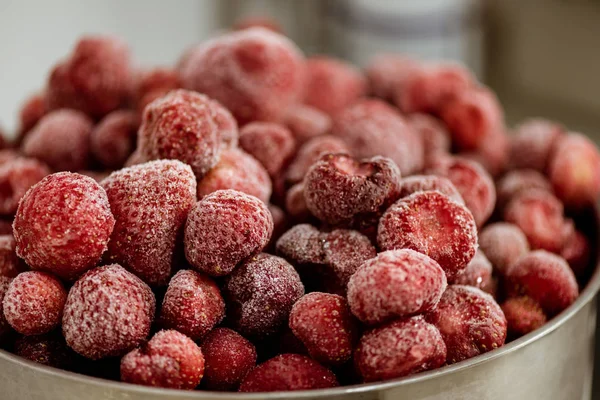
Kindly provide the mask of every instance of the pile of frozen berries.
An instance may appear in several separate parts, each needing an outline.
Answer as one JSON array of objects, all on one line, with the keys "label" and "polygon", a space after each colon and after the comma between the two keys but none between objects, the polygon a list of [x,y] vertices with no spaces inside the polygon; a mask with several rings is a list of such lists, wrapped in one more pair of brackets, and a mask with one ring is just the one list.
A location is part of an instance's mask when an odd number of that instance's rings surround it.
[{"label": "pile of frozen berries", "polygon": [[363,71],[328,56],[306,57],[280,33],[248,23],[187,51],[175,68],[134,69],[127,46],[115,37],[89,36],[80,40],[70,55],[51,71],[46,87],[23,105],[16,142],[5,141],[0,155],[0,300],[0,344],[15,354],[46,365],[131,383],[172,388],[251,392],[311,389],[397,378],[469,359],[535,330],[573,303],[589,276],[593,258],[590,213],[600,192],[600,154],[588,138],[549,121],[534,118],[510,130],[505,127],[502,109],[494,94],[458,64],[426,62],[394,55],[378,56]]}]

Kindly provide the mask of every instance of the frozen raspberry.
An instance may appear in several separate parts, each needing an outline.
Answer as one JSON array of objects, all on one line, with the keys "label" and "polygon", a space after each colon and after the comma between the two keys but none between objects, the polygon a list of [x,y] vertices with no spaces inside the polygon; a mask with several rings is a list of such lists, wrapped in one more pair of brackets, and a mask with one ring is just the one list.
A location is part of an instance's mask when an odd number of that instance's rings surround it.
[{"label": "frozen raspberry", "polygon": [[196,181],[190,167],[176,160],[159,160],[115,171],[101,183],[107,194],[116,222],[105,258],[111,262],[118,263],[138,276],[147,283],[154,286],[165,286],[171,274],[176,244],[189,212],[196,201]]},{"label": "frozen raspberry", "polygon": [[285,200],[285,207],[287,212],[292,219],[298,222],[304,222],[310,219],[312,215],[307,207],[306,202],[304,195],[304,184],[301,182],[291,187],[287,192]]},{"label": "frozen raspberry", "polygon": [[528,169],[521,170],[514,170],[509,172],[500,179],[497,184],[497,205],[500,210],[503,210],[508,203],[521,192],[532,189],[537,189],[546,191],[552,193],[551,184],[545,176],[536,170]]},{"label": "frozen raspberry", "polygon": [[405,76],[396,85],[392,94],[393,100],[403,113],[413,113],[417,112],[439,114],[442,108],[448,100],[463,92],[473,85],[475,79],[466,68],[458,64],[444,63],[429,63],[410,68],[405,72]]},{"label": "frozen raspberry", "polygon": [[591,244],[587,237],[581,232],[577,230],[574,230],[572,235],[568,237],[564,246],[560,254],[568,263],[576,276],[579,277],[583,276],[590,264],[592,252]]},{"label": "frozen raspberry", "polygon": [[560,252],[565,242],[565,236],[561,233],[564,231],[565,221],[563,214],[563,205],[554,195],[542,190],[533,189],[522,192],[511,200],[504,210],[504,219],[508,222],[515,224],[521,229],[527,238],[531,249],[542,249],[556,253]]},{"label": "frozen raspberry", "polygon": [[516,338],[525,335],[537,329],[546,323],[547,318],[539,304],[534,300],[527,296],[508,298],[501,306],[507,320],[508,331],[509,337]]},{"label": "frozen raspberry", "polygon": [[439,192],[430,191],[413,194],[398,201],[385,212],[380,221],[377,238],[378,245],[383,250],[390,250],[406,248],[414,250],[427,255],[438,262],[450,280],[465,269],[475,254],[477,246],[477,229],[472,215],[466,207],[450,199]]},{"label": "frozen raspberry", "polygon": [[326,56],[314,56],[306,60],[306,86],[304,89],[304,103],[320,110],[330,115],[334,115],[365,95],[367,90],[367,83],[365,78],[360,71],[353,66],[340,60]]},{"label": "frozen raspberry", "polygon": [[49,78],[47,90],[49,109],[72,108],[81,111],[95,118],[101,117],[116,109],[126,101],[131,90],[131,72],[129,52],[127,45],[117,38],[110,36],[86,36],[79,40],[70,56],[63,62],[57,65],[52,71]]},{"label": "frozen raspberry", "polygon": [[90,150],[93,155],[104,167],[114,169],[121,168],[127,159],[135,149],[135,145],[139,123],[137,114],[133,111],[119,110],[109,114],[100,121],[94,128],[91,134],[90,141]]},{"label": "frozen raspberry", "polygon": [[331,128],[332,122],[331,117],[325,113],[313,107],[301,104],[290,106],[285,115],[283,121],[284,123],[292,133],[297,143],[302,144],[315,137],[328,133]]},{"label": "frozen raspberry", "polygon": [[443,122],[430,115],[418,113],[406,115],[407,124],[420,137],[423,142],[425,159],[428,160],[435,158],[440,152],[449,152],[451,148],[451,140],[449,130],[444,126]]},{"label": "frozen raspberry", "polygon": [[23,336],[16,340],[14,347],[14,353],[21,357],[40,364],[62,369],[70,369],[74,363],[74,359],[75,355],[67,346],[64,339],[60,334],[54,332],[49,334],[30,336]]},{"label": "frozen raspberry", "polygon": [[314,292],[302,296],[294,305],[289,316],[289,325],[295,336],[299,338],[306,347],[311,357],[317,361],[327,365],[341,365],[352,357],[353,347],[358,335],[356,322],[349,309],[346,301],[342,296],[326,293]]},{"label": "frozen raspberry", "polygon": [[511,136],[510,165],[512,169],[532,169],[542,172],[546,171],[550,157],[558,140],[565,132],[564,128],[560,125],[554,122],[542,119],[537,118],[524,121],[514,129],[515,134]]},{"label": "frozen raspberry", "polygon": [[25,136],[38,122],[48,111],[47,108],[45,93],[36,93],[28,98],[21,107],[19,114],[19,136],[18,141],[22,140]]},{"label": "frozen raspberry", "polygon": [[186,258],[193,267],[212,276],[221,276],[229,274],[240,262],[249,257],[260,252],[268,243],[273,231],[273,219],[266,205],[256,198],[235,190],[219,190],[205,197],[195,205],[189,213],[186,225],[184,242]]},{"label": "frozen raspberry", "polygon": [[258,198],[267,204],[272,192],[272,183],[268,173],[261,163],[252,156],[236,148],[224,150],[221,154],[221,159],[217,165],[204,176],[198,183],[198,198],[201,198],[218,190],[231,189],[245,193]]},{"label": "frozen raspberry", "polygon": [[452,283],[455,284],[471,286],[478,288],[493,295],[494,286],[495,286],[494,280],[492,275],[493,271],[493,266],[481,249],[479,249],[475,255],[475,256],[464,270],[457,276],[453,279]]},{"label": "frozen raspberry", "polygon": [[171,91],[181,87],[181,82],[178,71],[169,68],[159,67],[140,72],[136,78],[134,90],[134,99],[137,111],[142,113],[144,108],[153,101]]},{"label": "frozen raspberry", "polygon": [[277,252],[295,265],[302,275],[306,274],[318,277],[322,279],[306,280],[310,284],[318,283],[327,285],[317,288],[322,290],[327,289],[344,294],[350,278],[363,262],[376,256],[376,250],[367,237],[356,231],[344,229],[336,229],[329,232],[321,232],[316,228],[307,224],[303,224],[295,226],[282,235],[276,246]]},{"label": "frozen raspberry", "polygon": [[239,390],[241,392],[263,392],[286,391],[318,389],[335,387],[339,385],[335,375],[329,370],[310,358],[302,355],[288,353],[279,355],[259,365],[250,371],[242,381]]},{"label": "frozen raspberry", "polygon": [[199,385],[204,373],[205,362],[201,348],[189,338],[183,334],[173,330],[162,330],[155,334],[150,341],[139,348],[131,351],[122,358],[120,368],[122,381],[141,385],[176,389],[193,390]]},{"label": "frozen raspberry", "polygon": [[3,301],[3,310],[6,319],[13,329],[24,335],[38,335],[48,333],[60,324],[67,295],[67,292],[59,280],[52,275],[37,271],[29,271],[20,274],[12,280],[5,294]]},{"label": "frozen raspberry", "polygon": [[304,293],[304,288],[299,276],[292,266],[284,259],[267,254],[261,253],[247,260],[238,267],[226,279],[223,291],[227,306],[227,318],[234,328],[241,333],[255,337],[263,337],[276,332],[280,327],[286,323],[292,306]]},{"label": "frozen raspberry", "polygon": [[543,250],[536,250],[522,257],[509,268],[506,274],[506,285],[510,296],[521,295],[526,295],[538,302],[547,315],[551,317],[559,313],[573,303],[578,296],[578,286],[574,275],[565,260],[558,256]]},{"label": "frozen raspberry", "polygon": [[301,146],[293,161],[290,164],[286,172],[286,182],[292,185],[303,180],[305,175],[312,165],[320,159],[322,155],[326,154],[349,153],[348,149],[342,139],[329,135],[324,135],[310,140]]},{"label": "frozen raspberry", "polygon": [[277,20],[266,16],[255,16],[251,15],[242,18],[236,21],[233,26],[233,30],[241,30],[260,27],[271,31],[277,33],[284,34],[283,29]]},{"label": "frozen raspberry", "polygon": [[102,254],[107,248],[107,244],[115,223],[105,191],[91,178],[67,172],[49,175],[29,190],[21,200],[13,224],[17,255],[25,260],[32,269],[41,270],[53,273],[64,279],[71,280],[97,264]]},{"label": "frozen raspberry", "polygon": [[441,367],[446,361],[446,347],[438,329],[420,316],[416,316],[401,320],[398,320],[366,332],[360,340],[359,345],[355,352],[354,361],[359,373],[365,382],[381,381],[405,376]]},{"label": "frozen raspberry", "polygon": [[283,126],[275,123],[263,122],[254,122],[244,126],[240,132],[239,144],[241,148],[258,160],[264,167],[271,177],[277,176],[289,159],[293,156],[295,149],[295,141],[290,131]]},{"label": "frozen raspberry", "polygon": [[83,114],[77,111],[64,109],[51,112],[44,116],[28,134],[23,143],[22,148],[25,155],[39,159],[56,171],[74,171],[86,168],[89,162],[90,136],[92,129],[92,121]]},{"label": "frozen raspberry", "polygon": [[333,123],[332,134],[343,139],[346,143],[351,153],[358,158],[364,158],[376,156],[390,157],[398,166],[403,175],[410,175],[422,169],[424,162],[423,142],[399,113],[391,106],[379,100],[371,99],[364,99],[355,103],[336,115]]},{"label": "frozen raspberry", "polygon": [[25,264],[18,258],[15,251],[16,244],[12,234],[2,234],[0,237],[0,276],[12,278],[16,277],[20,272],[24,272],[27,268]]},{"label": "frozen raspberry", "polygon": [[409,249],[386,251],[363,263],[350,278],[348,285],[348,301],[353,314],[359,318],[362,322],[373,325],[398,317],[403,317],[430,311],[435,308],[446,287],[446,277],[441,267],[432,259],[425,255]]},{"label": "frozen raspberry", "polygon": [[396,165],[391,159],[383,157],[375,157],[358,161],[349,156],[341,154],[329,154],[324,156],[310,168],[304,180],[304,193],[307,206],[311,213],[324,222],[335,225],[373,226],[383,211],[399,197],[400,171]]},{"label": "frozen raspberry", "polygon": [[426,315],[427,320],[439,329],[447,348],[447,363],[452,364],[498,348],[504,344],[507,333],[507,322],[501,308],[490,295],[475,287],[459,285],[451,285],[445,291],[436,309]]},{"label": "frozen raspberry", "polygon": [[[4,339],[12,332],[12,328],[6,319],[3,312],[0,312],[0,340]],[[3,300],[11,282],[13,278],[5,276],[0,276],[0,305],[2,304]]]},{"label": "frozen raspberry", "polygon": [[261,28],[253,28],[241,31],[229,33],[204,43],[192,51],[181,70],[183,84],[185,88],[203,93],[217,100],[230,110],[237,120],[242,124],[253,121],[276,121],[282,118],[287,108],[299,99],[304,81],[304,66],[303,57],[299,49],[285,37]]},{"label": "frozen raspberry", "polygon": [[148,159],[176,159],[182,161],[191,166],[193,171],[200,180],[219,160],[221,148],[221,132],[215,120],[216,116],[216,103],[203,94],[193,92],[180,89],[173,91],[149,104],[145,109],[138,135],[139,141],[138,146],[143,155]]},{"label": "frozen raspberry", "polygon": [[477,162],[483,166],[488,173],[494,177],[500,176],[506,169],[509,161],[510,145],[509,137],[504,130],[496,130],[491,132],[487,139],[482,142],[477,148],[471,151],[460,153],[461,157]]},{"label": "frozen raspberry", "polygon": [[440,164],[434,171],[437,174],[448,178],[455,186],[463,199],[465,204],[472,214],[478,227],[482,227],[491,215],[494,209],[496,201],[496,191],[492,177],[477,163],[469,160],[458,158],[452,158]]},{"label": "frozen raspberry", "polygon": [[371,94],[386,100],[392,100],[395,91],[401,88],[411,74],[421,68],[420,62],[415,59],[403,55],[390,53],[388,54],[380,54],[371,59],[365,69],[365,73],[368,80]]},{"label": "frozen raspberry", "polygon": [[582,134],[570,133],[558,141],[554,152],[549,161],[548,173],[555,193],[563,202],[568,209],[581,209],[595,204],[600,194],[600,154],[594,143]]},{"label": "frozen raspberry", "polygon": [[444,104],[441,110],[441,117],[451,133],[453,145],[461,150],[473,150],[478,148],[484,141],[489,140],[494,131],[504,131],[503,109],[495,95],[491,90],[482,88],[472,88],[472,89],[461,91],[455,94],[448,102]]},{"label": "frozen raspberry", "polygon": [[415,175],[402,179],[400,182],[400,198],[406,197],[414,193],[428,191],[437,191],[445,195],[460,204],[464,204],[464,201],[460,194],[454,185],[449,179],[435,175]]},{"label": "frozen raspberry", "polygon": [[503,276],[511,265],[522,256],[529,252],[529,244],[525,235],[518,226],[510,223],[498,222],[487,226],[479,233],[479,245],[493,266],[496,272]]},{"label": "frozen raspberry", "polygon": [[62,330],[68,345],[79,354],[94,360],[107,357],[121,356],[141,344],[148,336],[155,311],[155,298],[150,288],[141,280],[116,264],[96,268],[87,272],[70,289],[64,309],[62,324]]},{"label": "frozen raspberry", "polygon": [[194,340],[199,340],[223,319],[225,312],[225,303],[216,284],[207,276],[191,270],[181,270],[174,275],[169,284],[163,300],[160,316],[160,324],[167,328],[178,330]]},{"label": "frozen raspberry", "polygon": [[201,346],[205,359],[205,374],[202,382],[205,389],[212,390],[218,390],[222,391],[237,390],[241,381],[246,375],[256,364],[257,355],[255,347],[252,343],[236,332],[227,328],[215,328],[206,337],[202,343]]},{"label": "frozen raspberry", "polygon": [[0,215],[11,215],[15,213],[17,209],[19,201],[25,194],[30,187],[37,183],[51,173],[47,166],[32,158],[18,158],[0,165]]}]

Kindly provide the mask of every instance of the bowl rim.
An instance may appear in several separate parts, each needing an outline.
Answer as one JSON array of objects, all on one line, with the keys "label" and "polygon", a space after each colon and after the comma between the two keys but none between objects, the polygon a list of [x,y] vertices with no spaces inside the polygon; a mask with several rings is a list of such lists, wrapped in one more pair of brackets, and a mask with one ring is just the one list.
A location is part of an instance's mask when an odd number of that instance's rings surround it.
[{"label": "bowl rim", "polygon": [[[583,290],[575,302],[540,328],[506,345],[494,350],[454,364],[409,376],[386,381],[351,385],[332,388],[295,391],[246,393],[197,390],[191,391],[151,387],[114,381],[88,376],[43,365],[20,357],[0,349],[0,358],[24,368],[49,377],[78,383],[86,385],[99,386],[106,389],[142,395],[162,396],[166,399],[172,396],[182,399],[210,400],[217,399],[237,400],[280,399],[292,399],[321,398],[384,391],[422,382],[461,371],[470,369],[516,351],[550,334],[559,328],[588,304],[594,300],[600,289],[600,239],[596,245],[599,254],[594,272]],[[596,221],[598,221],[598,209],[596,209]]]}]

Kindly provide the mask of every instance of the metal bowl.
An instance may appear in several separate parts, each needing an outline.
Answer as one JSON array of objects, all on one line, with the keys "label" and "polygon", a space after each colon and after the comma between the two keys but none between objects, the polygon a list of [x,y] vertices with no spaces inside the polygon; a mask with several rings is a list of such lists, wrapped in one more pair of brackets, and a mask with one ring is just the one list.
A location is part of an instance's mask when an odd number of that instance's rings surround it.
[{"label": "metal bowl", "polygon": [[[587,284],[574,304],[539,329],[498,349],[459,363],[409,377],[385,382],[341,387],[332,389],[306,391],[245,394],[198,391],[192,392],[151,388],[104,380],[43,366],[0,350],[0,399],[10,400],[186,400],[315,399],[335,400],[340,399],[449,400],[529,400],[533,399],[556,400],[590,400],[592,391],[597,304],[596,297],[600,287],[600,264],[598,264]],[[591,221],[597,221],[591,230],[596,238],[600,224],[597,211]]]}]

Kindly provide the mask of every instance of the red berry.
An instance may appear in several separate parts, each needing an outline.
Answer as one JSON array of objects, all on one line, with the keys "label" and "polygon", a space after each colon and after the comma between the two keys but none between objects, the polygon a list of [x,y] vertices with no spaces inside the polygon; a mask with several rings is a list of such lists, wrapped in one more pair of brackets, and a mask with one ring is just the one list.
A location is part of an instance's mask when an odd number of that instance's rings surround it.
[{"label": "red berry", "polygon": [[536,118],[524,121],[514,129],[515,134],[511,136],[510,165],[513,169],[533,169],[541,172],[545,172],[551,155],[557,142],[564,133],[564,129],[560,124],[542,119]]},{"label": "red berry", "polygon": [[525,235],[517,225],[503,222],[498,222],[487,226],[480,232],[479,239],[479,245],[495,269],[501,276],[505,275],[509,267],[522,256],[529,252],[529,244]]},{"label": "red berry", "polygon": [[19,129],[18,140],[21,141],[25,136],[38,122],[48,111],[46,101],[46,97],[44,93],[37,93],[32,95],[23,103],[19,112]]},{"label": "red berry", "polygon": [[437,191],[445,195],[456,202],[464,205],[464,201],[457,189],[449,179],[435,175],[414,175],[409,177],[403,178],[400,182],[400,198],[406,197],[414,193],[428,191]]},{"label": "red berry", "polygon": [[307,105],[297,104],[288,109],[284,117],[283,122],[292,133],[296,143],[303,144],[311,139],[328,133],[331,128],[332,121],[330,116],[316,108]]},{"label": "red berry", "polygon": [[148,337],[155,310],[155,297],[149,287],[141,280],[116,264],[96,268],[87,272],[70,289],[64,309],[62,324],[62,331],[68,345],[79,354],[94,360],[107,357],[121,356],[141,344]]},{"label": "red berry", "polygon": [[222,152],[220,162],[203,177],[198,183],[198,197],[201,198],[218,190],[233,189],[258,198],[264,202],[268,203],[272,190],[272,183],[268,173],[258,160],[241,150],[236,148],[232,148]]},{"label": "red berry", "polygon": [[255,347],[252,343],[236,332],[227,328],[215,328],[206,336],[201,345],[202,351],[205,358],[205,374],[203,380],[203,387],[209,390],[219,390],[224,391],[237,390],[240,383],[246,375],[256,364],[257,355]]},{"label": "red berry", "polygon": [[299,49],[285,37],[261,28],[254,28],[226,34],[209,41],[192,50],[181,68],[182,80],[185,88],[203,93],[217,100],[230,110],[241,124],[252,121],[276,121],[283,117],[287,107],[298,101],[304,80],[304,68],[303,57]]},{"label": "red berry", "polygon": [[387,100],[392,100],[396,90],[400,90],[407,79],[411,74],[421,68],[421,64],[417,60],[401,55],[393,53],[384,53],[377,55],[370,60],[365,69],[365,73],[369,83],[370,89],[370,93],[375,96]]},{"label": "red berry", "polygon": [[340,139],[330,135],[323,135],[325,136],[316,137],[308,141],[301,147],[293,160],[287,169],[285,176],[288,183],[293,185],[303,180],[305,175],[312,165],[318,161],[324,154],[349,153],[346,144]]},{"label": "red berry", "polygon": [[30,187],[37,183],[51,173],[47,166],[33,158],[16,158],[16,159],[0,164],[0,214],[5,215],[11,215],[16,212],[20,200],[25,194]]},{"label": "red berry", "polygon": [[242,381],[238,392],[263,392],[286,391],[318,389],[340,386],[335,376],[332,372],[315,361],[303,355],[293,354],[288,354],[279,355],[259,365],[249,372]]},{"label": "red berry", "polygon": [[192,390],[198,386],[204,374],[205,361],[200,347],[185,335],[173,330],[162,330],[155,334],[150,341],[139,348],[131,351],[122,358],[120,368],[122,381],[141,385],[177,389]]},{"label": "red berry", "polygon": [[30,336],[23,336],[16,340],[14,347],[14,353],[21,357],[40,364],[62,369],[69,369],[73,366],[75,354],[68,348],[63,337],[59,334],[54,332],[49,334]]},{"label": "red berry", "polygon": [[534,300],[527,296],[508,298],[501,306],[507,320],[508,332],[509,336],[515,338],[525,335],[537,329],[546,323],[547,318],[539,304]]},{"label": "red berry", "polygon": [[134,92],[134,101],[138,112],[142,112],[147,105],[158,98],[163,96],[172,90],[175,90],[181,87],[181,82],[178,71],[169,68],[159,67],[139,72],[135,83]]},{"label": "red berry", "polygon": [[522,170],[514,170],[509,172],[500,179],[497,184],[497,206],[501,211],[515,197],[523,191],[534,189],[538,189],[552,193],[551,185],[549,181],[544,175],[537,171],[530,169],[524,169]]},{"label": "red berry", "polygon": [[359,373],[365,382],[379,381],[397,378],[441,367],[446,362],[446,347],[438,329],[420,316],[416,316],[392,322],[366,332],[360,340],[359,344],[354,356],[354,361]]},{"label": "red berry", "polygon": [[194,340],[199,340],[215,326],[222,321],[225,314],[225,304],[218,287],[209,277],[191,270],[180,270],[171,279],[164,297],[160,314],[160,324],[166,328],[173,329],[183,333]]},{"label": "red berry", "polygon": [[[12,328],[6,319],[3,312],[0,312],[0,340],[5,338],[12,332]],[[13,278],[5,276],[0,276],[0,304],[2,303],[6,293]]]},{"label": "red berry", "polygon": [[115,227],[108,245],[107,260],[118,263],[137,275],[150,285],[161,286],[167,283],[171,273],[176,243],[188,214],[196,200],[196,180],[190,167],[176,160],[158,160],[116,171],[103,181],[101,185],[105,188],[116,222]]},{"label": "red berry", "polygon": [[356,101],[359,98],[365,95],[367,89],[366,80],[360,71],[353,66],[340,60],[326,56],[314,56],[306,60],[306,85],[304,88],[304,103],[308,105],[316,108],[330,115],[334,115]]},{"label": "red berry", "polygon": [[570,133],[558,141],[554,152],[549,161],[548,172],[554,191],[558,198],[562,200],[566,207],[572,209],[580,209],[594,205],[600,195],[600,154],[594,143],[582,134]]},{"label": "red berry", "polygon": [[424,162],[424,153],[422,141],[396,109],[380,100],[372,99],[365,99],[358,101],[337,114],[333,122],[332,134],[344,140],[352,154],[358,158],[365,158],[377,156],[390,157],[398,166],[403,175],[410,175],[422,169]]},{"label": "red berry", "polygon": [[48,333],[60,324],[67,295],[67,292],[60,281],[52,275],[37,271],[29,271],[20,274],[12,280],[5,294],[3,301],[3,310],[6,319],[13,329],[24,335],[38,335]]},{"label": "red berry", "polygon": [[522,257],[509,268],[506,274],[506,285],[510,296],[521,295],[526,295],[538,302],[547,315],[551,317],[559,313],[573,303],[578,296],[578,286],[574,275],[565,260],[558,256],[543,250],[536,250]]},{"label": "red berry", "polygon": [[319,219],[329,224],[338,225],[371,226],[376,224],[379,217],[387,207],[399,197],[400,171],[391,159],[380,157],[375,157],[358,161],[349,156],[341,154],[329,154],[324,156],[308,170],[304,180],[304,192],[307,208]]},{"label": "red berry", "polygon": [[435,308],[446,287],[446,277],[442,269],[437,262],[425,255],[409,249],[386,251],[363,263],[350,278],[348,285],[348,301],[353,314],[363,322],[369,324],[377,324],[398,317],[403,317],[430,311]]},{"label": "red berry", "polygon": [[445,272],[450,281],[465,268],[474,256],[477,248],[477,229],[472,215],[466,207],[435,191],[416,193],[402,199],[397,202],[388,209],[381,218],[378,229],[377,241],[379,246],[382,250],[390,250],[406,248],[414,250],[427,255],[437,262]]},{"label": "red berry", "polygon": [[414,113],[406,116],[406,119],[409,126],[422,140],[424,148],[424,155],[426,162],[435,158],[440,152],[445,153],[449,152],[451,148],[451,139],[450,134],[443,122],[428,114]]},{"label": "red berry", "polygon": [[110,36],[85,36],[78,41],[72,53],[67,60],[57,65],[52,71],[49,78],[47,90],[49,109],[72,108],[84,112],[95,118],[99,118],[118,108],[125,102],[131,91],[131,71],[128,46],[117,38]]},{"label": "red berry", "polygon": [[89,161],[90,136],[92,129],[92,121],[82,113],[74,110],[63,109],[50,112],[42,118],[28,134],[22,145],[23,153],[27,156],[39,159],[56,171],[74,171],[87,168]]},{"label": "red berry", "polygon": [[91,134],[90,141],[90,150],[93,155],[104,167],[116,169],[122,167],[127,159],[135,149],[135,145],[139,123],[137,114],[133,111],[119,110],[109,114],[100,121],[95,127]]},{"label": "red berry", "polygon": [[15,251],[16,245],[15,239],[12,235],[12,228],[10,228],[11,234],[0,234],[0,276],[12,278],[16,277],[20,272],[24,272],[28,269],[22,260],[18,258]]},{"label": "red berry", "polygon": [[357,337],[357,324],[349,310],[347,302],[342,296],[327,293],[313,292],[302,296],[294,305],[289,316],[289,326],[295,335],[306,347],[311,357],[317,361],[327,365],[341,365],[352,357],[353,348]]},{"label": "red berry", "polygon": [[455,284],[471,286],[476,287],[484,291],[494,295],[495,284],[492,276],[493,268],[491,263],[480,248],[475,255],[475,256],[467,266],[458,276],[453,279],[452,283]]},{"label": "red berry", "polygon": [[184,242],[186,258],[193,267],[212,276],[220,276],[227,275],[243,260],[258,253],[265,248],[269,241],[273,231],[273,219],[266,205],[257,198],[234,190],[219,190],[205,197],[195,205],[189,213],[186,225]]},{"label": "red berry", "polygon": [[32,269],[50,272],[64,279],[72,280],[97,264],[102,254],[107,248],[107,244],[115,223],[106,194],[102,187],[91,178],[67,172],[49,175],[30,189],[21,200],[13,224],[17,255],[25,260]]},{"label": "red berry", "polygon": [[450,285],[442,296],[437,308],[426,316],[427,320],[439,329],[447,348],[447,363],[452,364],[478,355],[500,347],[504,344],[507,333],[507,322],[501,308],[490,295],[475,287],[459,285]]},{"label": "red berry", "polygon": [[581,232],[577,230],[574,230],[572,235],[568,237],[564,246],[560,254],[568,263],[576,276],[580,277],[584,275],[590,265],[590,262],[592,258],[592,249],[591,244],[587,237]]},{"label": "red berry", "polygon": [[255,337],[263,337],[275,332],[287,322],[290,311],[293,305],[304,293],[304,288],[299,276],[292,266],[285,259],[262,253],[245,261],[228,276],[223,287],[223,293],[227,306],[227,317],[232,326],[238,331],[243,334]]},{"label": "red berry", "polygon": [[277,176],[289,159],[293,156],[295,149],[295,142],[294,138],[289,130],[283,126],[275,123],[263,122],[254,122],[244,126],[240,132],[239,144],[241,148],[258,160],[264,167],[271,177]]}]

